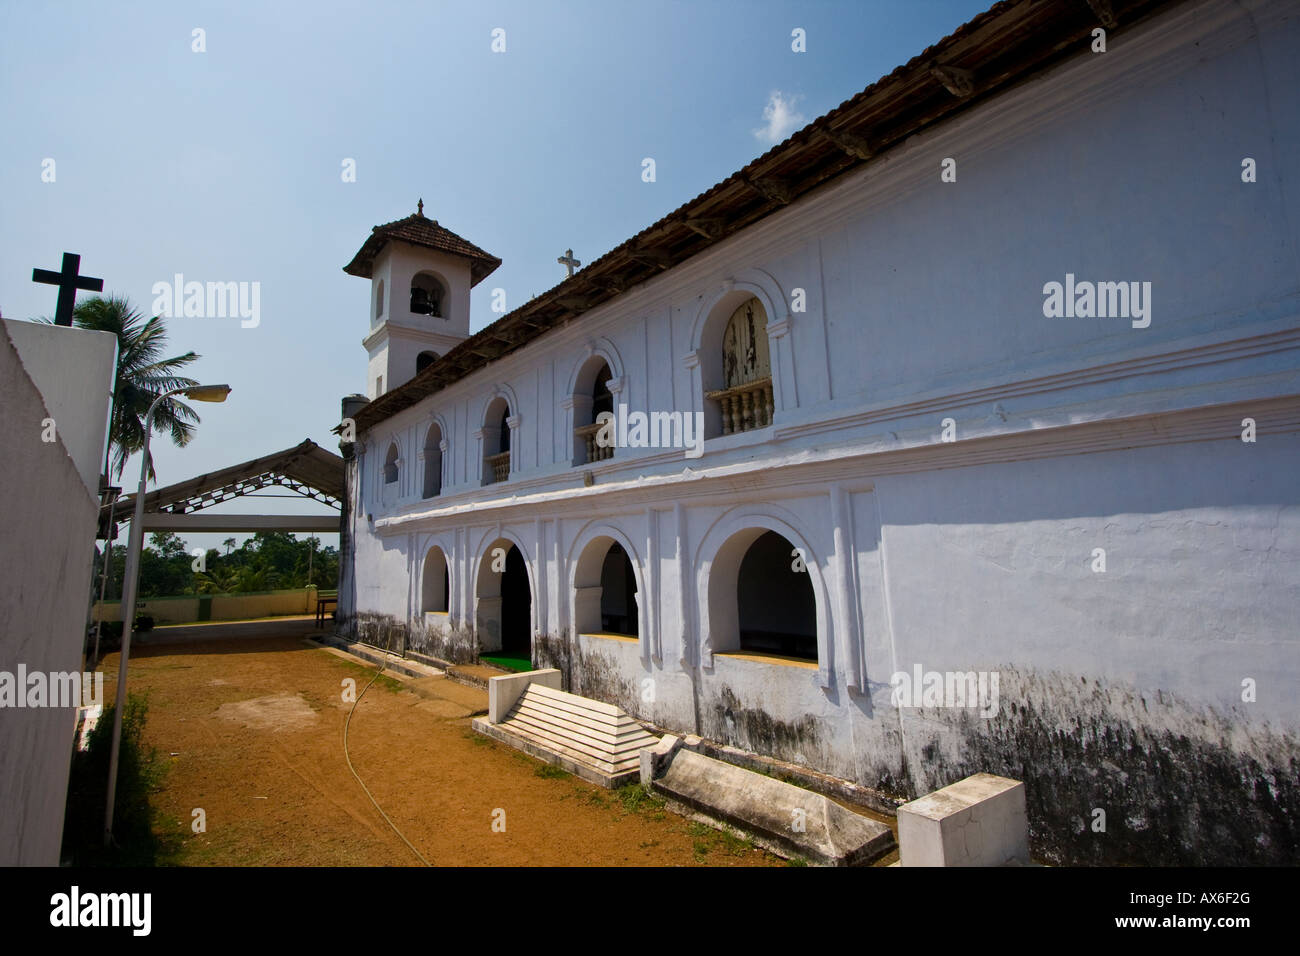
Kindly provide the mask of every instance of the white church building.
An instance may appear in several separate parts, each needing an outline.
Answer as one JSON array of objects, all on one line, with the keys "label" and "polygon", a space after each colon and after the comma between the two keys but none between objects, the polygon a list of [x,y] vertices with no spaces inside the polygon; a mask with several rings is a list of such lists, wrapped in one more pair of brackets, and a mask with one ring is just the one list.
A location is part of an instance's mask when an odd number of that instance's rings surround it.
[{"label": "white church building", "polygon": [[471,336],[468,305],[501,261],[420,212],[375,229],[345,271],[371,281],[366,395],[344,400],[348,475],[339,612],[343,627],[457,662],[494,654],[563,670],[566,690],[615,703],[642,721],[905,798],[986,770],[1026,781],[1034,852],[1040,859],[1082,862],[1293,863],[1300,848],[1300,95],[1300,4],[1293,1],[1010,3],[998,5],[563,282]]}]

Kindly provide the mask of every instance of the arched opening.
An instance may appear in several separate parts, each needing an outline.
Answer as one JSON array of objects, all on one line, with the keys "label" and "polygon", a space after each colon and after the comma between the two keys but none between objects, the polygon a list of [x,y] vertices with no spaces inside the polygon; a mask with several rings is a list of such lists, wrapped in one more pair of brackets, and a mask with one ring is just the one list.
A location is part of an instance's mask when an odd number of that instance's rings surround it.
[{"label": "arched opening", "polygon": [[809,559],[780,533],[753,527],[730,537],[720,549],[710,567],[708,603],[710,643],[715,651],[746,651],[814,662],[818,660],[817,611],[813,585],[805,563]]},{"label": "arched opening", "polygon": [[588,359],[579,372],[573,397],[574,426],[574,464],[579,465],[613,458],[614,443],[598,441],[601,426],[599,415],[603,412],[614,413],[614,397],[609,386],[613,377],[608,363],[597,354]]},{"label": "arched opening", "polygon": [[384,315],[384,294],[385,290],[384,279],[379,279],[376,285],[376,302],[375,315],[376,321]]},{"label": "arched opening", "polygon": [[442,548],[435,546],[429,550],[424,561],[421,589],[422,593],[421,608],[423,613],[444,613],[448,612],[449,588],[449,566]]},{"label": "arched opening", "polygon": [[391,443],[386,454],[384,465],[384,481],[386,485],[397,483],[399,476],[399,451],[396,443]]},{"label": "arched opening", "polygon": [[418,374],[426,368],[438,360],[439,357],[437,353],[430,351],[422,351],[417,355],[416,364],[416,373]]},{"label": "arched opening", "polygon": [[573,464],[586,464],[614,458],[614,442],[601,440],[601,412],[614,412],[614,393],[610,392],[610,381],[613,376],[609,364],[596,354],[590,358],[577,377],[577,392],[573,397]]},{"label": "arched opening", "polygon": [[477,581],[477,599],[476,622],[483,659],[517,670],[531,669],[532,643],[532,607],[531,586],[524,557],[518,546],[502,537],[489,546],[481,561]]},{"label": "arched opening", "polygon": [[441,282],[429,272],[422,272],[413,277],[410,292],[410,312],[414,314],[427,315],[434,317],[444,317],[445,290]]},{"label": "arched opening", "polygon": [[426,434],[424,450],[423,498],[430,498],[440,494],[442,482],[442,454],[441,445],[443,440],[440,426],[436,422],[431,424]]},{"label": "arched opening", "polygon": [[771,425],[774,412],[774,398],[768,337],[766,329],[768,318],[761,302],[755,296],[727,296],[718,304],[706,325],[701,358],[706,404],[706,433],[712,437],[753,430]]},{"label": "arched opening", "polygon": [[483,484],[490,484],[507,480],[510,473],[510,430],[508,422],[510,410],[507,400],[499,395],[491,401],[486,410],[483,428]]},{"label": "arched opening", "polygon": [[750,545],[740,565],[737,593],[740,649],[763,652],[817,661],[816,604],[812,585],[799,553],[787,539],[773,531],[766,531]]},{"label": "arched opening", "polygon": [[615,635],[639,637],[639,601],[637,581],[631,558],[619,542],[608,536],[598,536],[584,547],[575,572],[575,622],[578,633]]}]

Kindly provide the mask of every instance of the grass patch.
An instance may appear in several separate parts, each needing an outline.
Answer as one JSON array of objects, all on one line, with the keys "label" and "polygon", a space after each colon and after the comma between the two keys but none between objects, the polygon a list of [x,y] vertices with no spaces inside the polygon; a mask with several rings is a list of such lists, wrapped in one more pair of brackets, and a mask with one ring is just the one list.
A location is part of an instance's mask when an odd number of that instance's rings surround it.
[{"label": "grass patch", "polygon": [[625,813],[649,813],[652,817],[664,808],[664,800],[643,785],[638,783],[621,788],[616,791],[616,795]]},{"label": "grass patch", "polygon": [[806,867],[809,865],[807,860],[803,857],[795,856],[786,860],[786,866],[795,867]]},{"label": "grass patch", "polygon": [[698,862],[710,852],[717,850],[732,856],[741,856],[756,849],[752,839],[737,836],[728,830],[719,830],[698,821],[688,823],[687,832],[694,840],[693,847],[695,856]]},{"label": "grass patch", "polygon": [[129,694],[123,716],[114,809],[113,846],[103,846],[103,828],[115,706],[108,706],[89,737],[87,750],[74,753],[70,770],[61,859],[72,866],[155,866],[175,861],[184,839],[170,836],[176,831],[165,824],[151,803],[151,796],[160,790],[168,768],[157,750],[143,743],[149,703],[144,695]]},{"label": "grass patch", "polygon": [[489,654],[480,656],[480,661],[488,663],[503,669],[518,672],[525,672],[533,669],[531,656],[515,654]]},{"label": "grass patch", "polygon": [[536,776],[547,779],[560,779],[569,777],[571,775],[562,768],[556,765],[548,763],[539,763],[534,770]]}]

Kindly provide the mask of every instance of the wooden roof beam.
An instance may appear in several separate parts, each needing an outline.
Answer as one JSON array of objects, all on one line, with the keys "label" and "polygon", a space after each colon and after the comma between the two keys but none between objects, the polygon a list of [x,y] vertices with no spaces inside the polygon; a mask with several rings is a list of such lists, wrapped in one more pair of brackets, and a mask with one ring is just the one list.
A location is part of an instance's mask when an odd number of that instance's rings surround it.
[{"label": "wooden roof beam", "polygon": [[1118,21],[1114,14],[1110,0],[1087,0],[1088,5],[1094,14],[1105,28],[1110,29],[1114,29],[1119,26]]},{"label": "wooden roof beam", "polygon": [[929,71],[931,76],[943,85],[948,92],[954,96],[961,98],[969,97],[975,92],[974,75],[970,70],[935,62],[930,64]]},{"label": "wooden roof beam", "polygon": [[795,196],[789,180],[775,176],[755,176],[746,180],[747,184],[770,200],[783,205],[789,204]]},{"label": "wooden roof beam", "polygon": [[720,217],[689,217],[682,221],[683,225],[704,238],[710,240],[718,240],[723,234],[726,227],[726,220]]},{"label": "wooden roof beam", "polygon": [[669,268],[673,265],[672,257],[656,250],[640,249],[627,254],[632,260],[656,267],[662,270]]},{"label": "wooden roof beam", "polygon": [[588,295],[573,294],[557,297],[556,302],[565,308],[575,311],[585,311],[589,309],[597,303],[596,297]]},{"label": "wooden roof beam", "polygon": [[869,160],[877,154],[878,149],[866,138],[853,134],[834,130],[828,127],[820,128],[821,134],[843,152],[859,160]]}]

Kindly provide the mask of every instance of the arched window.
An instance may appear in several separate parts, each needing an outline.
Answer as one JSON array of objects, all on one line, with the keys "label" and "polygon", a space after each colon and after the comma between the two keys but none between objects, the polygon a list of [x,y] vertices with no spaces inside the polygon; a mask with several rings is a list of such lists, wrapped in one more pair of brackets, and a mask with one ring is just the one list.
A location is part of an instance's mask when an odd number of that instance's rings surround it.
[{"label": "arched window", "polygon": [[376,307],[375,316],[377,320],[383,316],[384,312],[384,280],[380,279],[377,284],[376,301]]},{"label": "arched window", "polygon": [[440,426],[436,422],[431,424],[426,434],[424,455],[423,498],[430,498],[438,495],[441,491],[442,475],[442,457],[441,444],[443,439]]},{"label": "arched window", "polygon": [[767,318],[764,308],[757,298],[749,297],[730,315],[722,332],[721,347],[721,388],[706,392],[706,398],[716,403],[721,417],[721,434],[725,435],[765,427],[772,423],[774,404],[768,337],[766,332]]},{"label": "arched window", "polygon": [[638,634],[638,614],[636,580],[631,561],[623,547],[616,542],[609,549],[603,562],[601,576],[601,623],[603,632],[635,636]]},{"label": "arched window", "polygon": [[817,608],[812,580],[805,561],[811,560],[779,533],[760,528],[750,528],[730,536],[710,562],[708,589],[709,642],[715,652],[749,651],[814,662],[818,660]]},{"label": "arched window", "polygon": [[816,610],[813,588],[806,570],[796,570],[801,561],[789,541],[776,532],[766,531],[749,546],[740,564],[736,598],[738,606],[739,644],[742,650],[757,651],[817,661]]},{"label": "arched window", "polygon": [[410,313],[428,315],[434,317],[444,317],[443,307],[445,298],[445,291],[440,281],[429,272],[420,272],[412,279],[410,305]]},{"label": "arched window", "polygon": [[602,412],[613,413],[613,396],[609,389],[609,382],[612,377],[608,364],[603,363],[597,373],[593,390],[592,418],[594,422]]},{"label": "arched window", "polygon": [[440,547],[434,546],[428,553],[424,561],[422,580],[422,595],[421,610],[425,613],[444,613],[448,611],[449,587],[449,569],[445,554]]},{"label": "arched window", "polygon": [[582,551],[575,572],[575,622],[578,633],[595,634],[609,634],[634,637],[639,635],[639,610],[637,582],[631,558],[621,544],[609,536],[602,535],[589,542]]},{"label": "arched window", "polygon": [[431,351],[423,351],[418,354],[416,361],[416,374],[418,374],[430,365],[437,361],[439,357],[437,354]]},{"label": "arched window", "polygon": [[498,396],[490,402],[486,411],[483,429],[483,448],[484,452],[483,483],[489,484],[507,480],[510,473],[510,430],[508,422],[510,411],[508,403],[504,397]]},{"label": "arched window", "polygon": [[603,412],[613,413],[613,396],[609,387],[612,375],[608,364],[598,356],[593,356],[579,374],[577,386],[581,391],[574,397],[575,445],[575,464],[591,463],[612,458],[614,453],[614,442],[601,441],[601,424],[597,417]]},{"label": "arched window", "polygon": [[385,484],[392,484],[398,482],[399,472],[398,464],[399,462],[399,451],[396,443],[392,443],[389,447],[385,458],[384,469],[384,480]]}]

